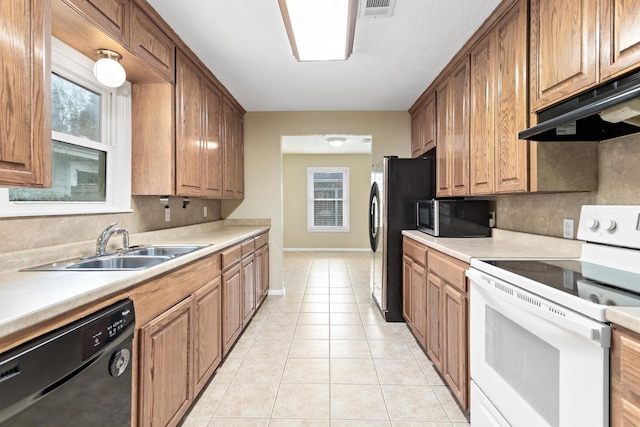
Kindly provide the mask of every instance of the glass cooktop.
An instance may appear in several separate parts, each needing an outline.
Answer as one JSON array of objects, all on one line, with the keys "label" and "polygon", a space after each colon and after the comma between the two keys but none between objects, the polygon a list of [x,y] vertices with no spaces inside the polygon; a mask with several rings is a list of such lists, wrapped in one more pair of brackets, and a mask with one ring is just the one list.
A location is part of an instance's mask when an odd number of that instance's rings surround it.
[{"label": "glass cooktop", "polygon": [[578,260],[483,260],[483,262],[575,296],[592,301],[597,304],[609,305],[640,306],[640,274],[626,271]]}]

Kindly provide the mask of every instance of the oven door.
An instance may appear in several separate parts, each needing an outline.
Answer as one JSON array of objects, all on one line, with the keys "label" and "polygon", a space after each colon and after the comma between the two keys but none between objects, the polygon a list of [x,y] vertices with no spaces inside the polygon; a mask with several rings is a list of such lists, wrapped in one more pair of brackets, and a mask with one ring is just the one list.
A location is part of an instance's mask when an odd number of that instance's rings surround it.
[{"label": "oven door", "polygon": [[607,426],[609,422],[609,360],[610,326],[592,320],[473,268],[466,273],[471,280],[470,311],[470,367],[473,383],[471,399],[471,420],[474,427],[494,425],[485,421],[487,417],[475,417],[492,411],[499,413],[509,424],[517,426]]}]

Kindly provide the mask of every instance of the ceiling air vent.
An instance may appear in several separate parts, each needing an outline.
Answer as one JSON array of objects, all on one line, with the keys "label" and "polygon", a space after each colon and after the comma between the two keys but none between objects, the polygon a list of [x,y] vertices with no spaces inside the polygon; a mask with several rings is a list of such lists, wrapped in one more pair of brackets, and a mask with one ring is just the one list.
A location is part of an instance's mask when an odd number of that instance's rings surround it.
[{"label": "ceiling air vent", "polygon": [[392,15],[396,0],[362,0],[361,10],[362,12],[361,16],[364,17],[374,18],[383,17],[391,17]]}]

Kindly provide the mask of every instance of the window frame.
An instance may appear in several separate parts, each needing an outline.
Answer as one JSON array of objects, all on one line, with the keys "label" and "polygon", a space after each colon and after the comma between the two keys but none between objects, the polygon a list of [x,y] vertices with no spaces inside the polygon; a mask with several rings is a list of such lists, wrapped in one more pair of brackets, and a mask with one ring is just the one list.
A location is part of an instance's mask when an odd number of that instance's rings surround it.
[{"label": "window frame", "polygon": [[[307,167],[307,232],[350,232],[349,218],[350,214],[350,200],[349,167]],[[316,226],[314,220],[315,216],[314,205],[314,200],[323,200],[314,198],[314,173],[341,173],[343,186],[342,193],[342,198],[343,206],[342,208],[343,226]]]},{"label": "window frame", "polygon": [[107,88],[98,83],[93,75],[93,61],[79,52],[52,36],[51,45],[51,72],[95,92],[101,94],[101,144],[68,135],[60,139],[60,133],[53,131],[50,139],[106,152],[106,186],[105,201],[63,202],[39,201],[9,201],[9,188],[0,188],[0,217],[44,216],[132,212],[131,204],[131,84],[127,81],[122,87],[115,89]]}]

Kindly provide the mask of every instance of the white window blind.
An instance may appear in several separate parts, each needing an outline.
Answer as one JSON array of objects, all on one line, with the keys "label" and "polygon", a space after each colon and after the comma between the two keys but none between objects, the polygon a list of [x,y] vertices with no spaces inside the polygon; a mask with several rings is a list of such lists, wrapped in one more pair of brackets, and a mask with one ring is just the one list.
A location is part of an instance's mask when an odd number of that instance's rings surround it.
[{"label": "white window blind", "polygon": [[307,231],[349,231],[349,194],[349,167],[328,167],[326,168],[307,168]]}]

